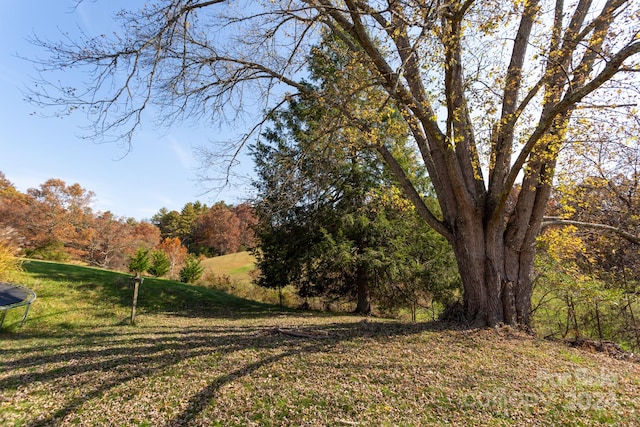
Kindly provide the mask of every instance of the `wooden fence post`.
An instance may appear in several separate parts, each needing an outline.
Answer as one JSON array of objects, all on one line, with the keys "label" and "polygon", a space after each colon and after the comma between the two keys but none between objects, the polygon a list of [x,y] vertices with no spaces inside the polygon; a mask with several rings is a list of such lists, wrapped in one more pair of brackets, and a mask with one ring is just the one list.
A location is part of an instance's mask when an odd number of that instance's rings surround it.
[{"label": "wooden fence post", "polygon": [[137,302],[139,289],[139,285],[143,282],[144,278],[143,278],[138,275],[136,275],[133,279],[134,285],[134,289],[132,305],[131,314],[131,318],[130,322],[132,326],[133,325],[135,324],[135,319]]}]

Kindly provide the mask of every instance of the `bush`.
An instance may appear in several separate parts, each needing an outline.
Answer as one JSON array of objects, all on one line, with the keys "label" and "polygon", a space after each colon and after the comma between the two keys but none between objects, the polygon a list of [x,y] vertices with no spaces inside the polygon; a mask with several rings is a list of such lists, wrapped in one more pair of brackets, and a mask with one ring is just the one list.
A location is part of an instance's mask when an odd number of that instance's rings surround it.
[{"label": "bush", "polygon": [[147,269],[148,273],[156,277],[160,277],[165,275],[169,272],[171,264],[169,258],[164,252],[160,250],[155,250],[151,255],[151,259],[149,268]]},{"label": "bush", "polygon": [[148,270],[150,267],[149,250],[141,247],[136,252],[134,256],[130,258],[130,261],[128,267],[129,271],[133,272],[137,275],[141,274]]},{"label": "bush", "polygon": [[220,276],[210,271],[203,277],[203,285],[211,288],[242,298],[264,303],[273,304],[279,304],[285,307],[293,308],[299,306],[301,302],[296,290],[292,285],[281,289],[277,289],[261,287],[252,282],[246,282],[234,279],[227,275]]},{"label": "bush", "polygon": [[15,255],[15,249],[10,242],[6,240],[0,239],[0,281],[10,280],[13,274],[21,270],[21,263],[19,259]]},{"label": "bush", "polygon": [[199,279],[204,271],[204,268],[201,264],[200,260],[192,256],[187,258],[183,267],[179,272],[180,280],[185,283],[193,283]]},{"label": "bush", "polygon": [[25,256],[29,258],[48,261],[61,262],[65,262],[70,259],[70,255],[66,251],[63,243],[59,241],[55,241],[46,244],[40,247],[33,249],[25,250]]},{"label": "bush", "polygon": [[236,286],[234,282],[229,275],[219,275],[209,270],[204,276],[202,281],[204,286],[228,293],[233,294]]}]

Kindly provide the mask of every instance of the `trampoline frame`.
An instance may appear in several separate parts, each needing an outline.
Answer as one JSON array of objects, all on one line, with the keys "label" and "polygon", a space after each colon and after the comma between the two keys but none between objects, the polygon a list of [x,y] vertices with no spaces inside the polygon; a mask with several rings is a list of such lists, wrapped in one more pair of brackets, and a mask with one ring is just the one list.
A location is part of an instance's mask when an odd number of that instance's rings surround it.
[{"label": "trampoline frame", "polygon": [[7,312],[11,309],[26,306],[20,325],[23,326],[25,322],[29,312],[31,305],[36,298],[36,294],[30,289],[23,286],[12,284],[10,283],[0,282],[0,293],[8,291],[12,289],[20,289],[25,292],[26,296],[23,300],[10,304],[0,306],[0,311],[3,313],[0,313],[0,328],[2,328]]}]

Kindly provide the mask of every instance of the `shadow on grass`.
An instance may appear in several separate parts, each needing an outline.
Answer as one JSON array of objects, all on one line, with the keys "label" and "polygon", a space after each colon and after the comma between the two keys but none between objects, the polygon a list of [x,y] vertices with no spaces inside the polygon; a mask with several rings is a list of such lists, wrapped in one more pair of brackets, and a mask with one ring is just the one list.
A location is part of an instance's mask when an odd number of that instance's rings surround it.
[{"label": "shadow on grass", "polygon": [[[265,325],[173,328],[169,327],[137,327],[130,330],[111,328],[101,332],[44,334],[33,333],[10,336],[9,340],[33,340],[33,346],[16,345],[16,350],[0,350],[0,372],[6,372],[0,379],[0,390],[13,393],[21,389],[22,396],[28,396],[26,384],[38,384],[40,394],[44,388],[50,388],[60,402],[56,408],[23,424],[30,426],[56,425],[94,401],[104,399],[110,392],[117,396],[116,387],[139,379],[150,378],[161,378],[212,355],[229,361],[230,368],[222,371],[188,398],[185,408],[167,422],[165,426],[186,426],[191,424],[206,407],[214,403],[222,387],[265,368],[304,354],[329,352],[342,342],[365,338],[382,340],[421,333],[425,331],[442,329],[443,325],[437,323],[415,324],[364,322],[355,320],[351,322],[311,325],[307,327],[326,332],[326,338],[299,338],[273,333]],[[245,351],[260,357],[245,359]],[[133,394],[145,391],[131,389]]]},{"label": "shadow on grass", "polygon": [[[38,416],[27,420],[23,425],[32,426],[56,425],[84,410],[87,405],[99,405],[103,399],[119,399],[123,384],[131,385],[126,394],[146,393],[140,386],[140,381],[159,381],[172,375],[180,375],[180,370],[196,365],[204,358],[215,356],[227,361],[231,365],[190,394],[183,410],[163,422],[168,426],[186,426],[192,424],[207,406],[215,402],[222,387],[261,370],[306,354],[329,352],[341,343],[362,338],[381,340],[449,327],[439,323],[413,324],[359,321],[357,317],[336,323],[324,324],[324,315],[307,317],[304,323],[319,323],[306,326],[326,333],[324,338],[299,338],[273,333],[264,323],[273,323],[274,315],[281,313],[279,307],[247,300],[210,289],[161,279],[146,279],[139,290],[138,315],[169,312],[175,315],[176,325],[126,327],[123,319],[120,325],[110,323],[87,330],[71,325],[63,327],[67,321],[63,315],[58,319],[46,318],[58,312],[43,312],[43,327],[4,335],[3,340],[7,345],[0,349],[0,391],[8,396],[37,399],[42,396],[57,403]],[[25,268],[32,277],[41,279],[42,300],[66,297],[70,305],[79,297],[92,303],[92,316],[97,317],[110,314],[109,304],[121,307],[130,307],[132,291],[128,275],[105,270],[69,265],[32,261],[25,264]],[[253,319],[246,322],[228,322],[223,326],[195,326],[179,317],[235,319]],[[30,383],[37,385],[33,397],[29,393]],[[38,402],[25,401],[24,405],[38,407]]]}]

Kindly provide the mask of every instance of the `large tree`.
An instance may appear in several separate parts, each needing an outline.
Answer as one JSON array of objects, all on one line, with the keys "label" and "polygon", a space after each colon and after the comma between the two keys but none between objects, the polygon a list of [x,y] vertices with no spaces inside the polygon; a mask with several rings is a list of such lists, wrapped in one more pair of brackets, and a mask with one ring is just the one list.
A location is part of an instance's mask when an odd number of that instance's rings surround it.
[{"label": "large tree", "polygon": [[237,252],[240,250],[241,242],[240,243],[241,234],[240,221],[232,207],[227,205],[223,202],[218,202],[211,207],[208,211],[198,217],[194,227],[194,245],[198,251],[216,256]]},{"label": "large tree", "polygon": [[93,220],[84,250],[85,254],[83,258],[88,263],[99,267],[116,269],[125,267],[128,254],[127,249],[131,242],[131,227],[122,219],[115,216],[110,212],[98,213]]},{"label": "large tree", "polygon": [[[148,106],[156,104],[167,122],[187,116],[219,119],[226,112],[261,100],[267,109],[285,98],[303,93],[326,102],[328,108],[341,108],[373,85],[380,88],[403,115],[433,184],[439,203],[438,213],[429,208],[393,155],[392,142],[377,138],[376,126],[364,129],[399,181],[407,197],[422,217],[452,244],[463,280],[465,316],[475,325],[528,324],[535,245],[549,197],[558,155],[577,106],[587,103],[604,108],[611,103],[603,96],[613,89],[616,104],[625,103],[640,48],[637,0],[578,1],[550,0],[508,1],[324,0],[226,1],[221,0],[160,0],[137,11],[119,13],[124,34],[73,39],[61,42],[36,41],[53,53],[41,62],[42,71],[84,67],[95,77],[91,87],[41,86],[34,101],[65,106],[65,111],[81,109],[95,117],[96,132],[101,135],[122,127],[122,137],[131,138]],[[300,65],[320,32],[330,32],[341,39],[371,72],[367,80],[356,80],[351,90],[335,91],[330,87],[312,88],[299,82]],[[518,180],[521,185],[515,203],[508,203]],[[360,112],[344,110],[356,124]]]}]

